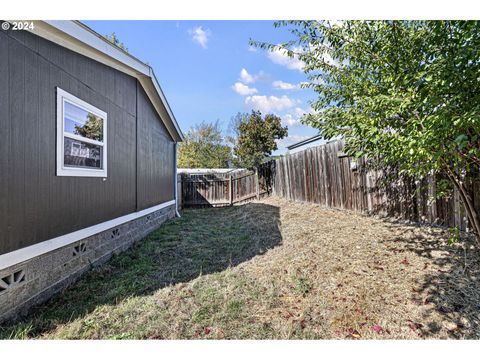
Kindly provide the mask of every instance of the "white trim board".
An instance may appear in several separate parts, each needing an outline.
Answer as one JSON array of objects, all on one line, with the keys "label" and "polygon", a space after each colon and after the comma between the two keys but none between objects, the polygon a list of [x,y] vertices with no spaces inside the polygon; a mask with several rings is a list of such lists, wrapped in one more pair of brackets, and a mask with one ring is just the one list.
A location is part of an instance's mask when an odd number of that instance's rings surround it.
[{"label": "white trim board", "polygon": [[[107,122],[108,116],[106,112],[94,106],[56,86],[57,108],[57,121],[56,158],[56,176],[63,176],[98,177],[107,178],[107,169],[108,165],[107,160],[107,141],[108,137],[107,128]],[[65,101],[88,112],[98,116],[102,119],[102,129],[103,141],[97,141],[81,136],[70,133],[65,131]],[[87,143],[96,145],[102,147],[102,169],[86,168],[71,166],[65,166],[64,162],[65,160],[65,137]]]},{"label": "white trim board", "polygon": [[39,243],[1,255],[0,256],[0,270],[7,268],[60,248],[109,229],[139,218],[172,205],[176,204],[176,200],[172,200],[144,210],[126,215],[92,226]]}]

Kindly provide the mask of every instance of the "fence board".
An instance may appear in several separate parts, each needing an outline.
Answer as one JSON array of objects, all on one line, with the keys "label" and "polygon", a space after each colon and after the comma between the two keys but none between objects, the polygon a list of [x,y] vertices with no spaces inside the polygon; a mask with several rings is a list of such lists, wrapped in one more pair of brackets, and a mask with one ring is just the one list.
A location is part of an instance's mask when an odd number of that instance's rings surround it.
[{"label": "fence board", "polygon": [[182,204],[184,207],[207,206],[225,206],[243,202],[267,193],[267,185],[263,175],[257,179],[256,174],[248,171],[238,171],[234,173],[224,174],[217,173],[207,174],[187,174],[183,173],[181,176],[182,186]]},{"label": "fence board", "polygon": [[[364,213],[395,217],[413,221],[450,226],[458,226],[461,230],[465,230],[467,226],[465,214],[457,190],[453,191],[445,198],[433,200],[436,190],[436,183],[442,178],[438,175],[432,175],[420,181],[416,182],[409,178],[397,174],[394,169],[375,169],[363,158],[357,161],[356,171],[351,169],[351,159],[343,154],[343,141],[338,141],[306,149],[300,152],[288,155],[271,162],[267,167],[272,171],[271,180],[272,195],[286,198],[291,200],[317,203],[328,207],[352,210]],[[476,208],[480,211],[480,178],[472,179],[473,197]]]}]

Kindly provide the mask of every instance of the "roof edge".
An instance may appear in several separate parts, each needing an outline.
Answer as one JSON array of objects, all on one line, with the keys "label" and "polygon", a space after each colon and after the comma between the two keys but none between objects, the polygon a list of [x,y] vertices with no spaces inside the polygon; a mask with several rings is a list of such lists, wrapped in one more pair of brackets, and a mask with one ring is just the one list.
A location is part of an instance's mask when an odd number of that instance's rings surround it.
[{"label": "roof edge", "polygon": [[323,139],[323,138],[322,134],[318,134],[314,136],[298,142],[291,145],[287,146],[287,149],[291,150],[306,144],[310,143],[319,139]]},{"label": "roof edge", "polygon": [[[169,131],[170,134],[175,141],[184,141],[184,136],[160,86],[151,67],[117,46],[113,44],[101,35],[79,21],[71,20],[44,20],[42,21],[36,21],[36,25],[34,29],[29,31],[52,42],[100,62],[115,69],[137,78],[143,87],[145,79],[151,82],[151,86],[155,91],[157,96],[153,96],[152,92],[147,92],[157,112]],[[164,119],[166,114],[169,119]],[[162,104],[159,107],[158,101]]]}]

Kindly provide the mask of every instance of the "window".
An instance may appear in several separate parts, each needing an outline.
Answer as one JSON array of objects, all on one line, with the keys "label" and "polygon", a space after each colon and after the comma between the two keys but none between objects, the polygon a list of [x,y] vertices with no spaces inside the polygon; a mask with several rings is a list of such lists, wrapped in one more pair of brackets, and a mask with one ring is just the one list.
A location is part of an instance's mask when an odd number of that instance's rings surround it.
[{"label": "window", "polygon": [[57,176],[107,177],[107,114],[95,107],[57,87]]}]

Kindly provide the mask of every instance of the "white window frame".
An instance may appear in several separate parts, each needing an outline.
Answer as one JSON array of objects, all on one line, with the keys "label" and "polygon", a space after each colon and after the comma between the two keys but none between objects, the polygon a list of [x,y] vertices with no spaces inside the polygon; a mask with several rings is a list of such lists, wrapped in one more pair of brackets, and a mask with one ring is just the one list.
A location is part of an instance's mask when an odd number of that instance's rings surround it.
[{"label": "white window frame", "polygon": [[[57,161],[57,176],[95,177],[107,178],[107,113],[78,98],[75,96],[57,87],[56,89],[57,95]],[[65,132],[65,107],[64,105],[66,101],[89,112],[103,119],[103,141],[97,141],[77,135]],[[80,167],[64,166],[64,142],[65,136],[71,139],[78,140],[87,143],[100,146],[103,148],[103,157],[102,161],[103,169],[92,169]]]}]

